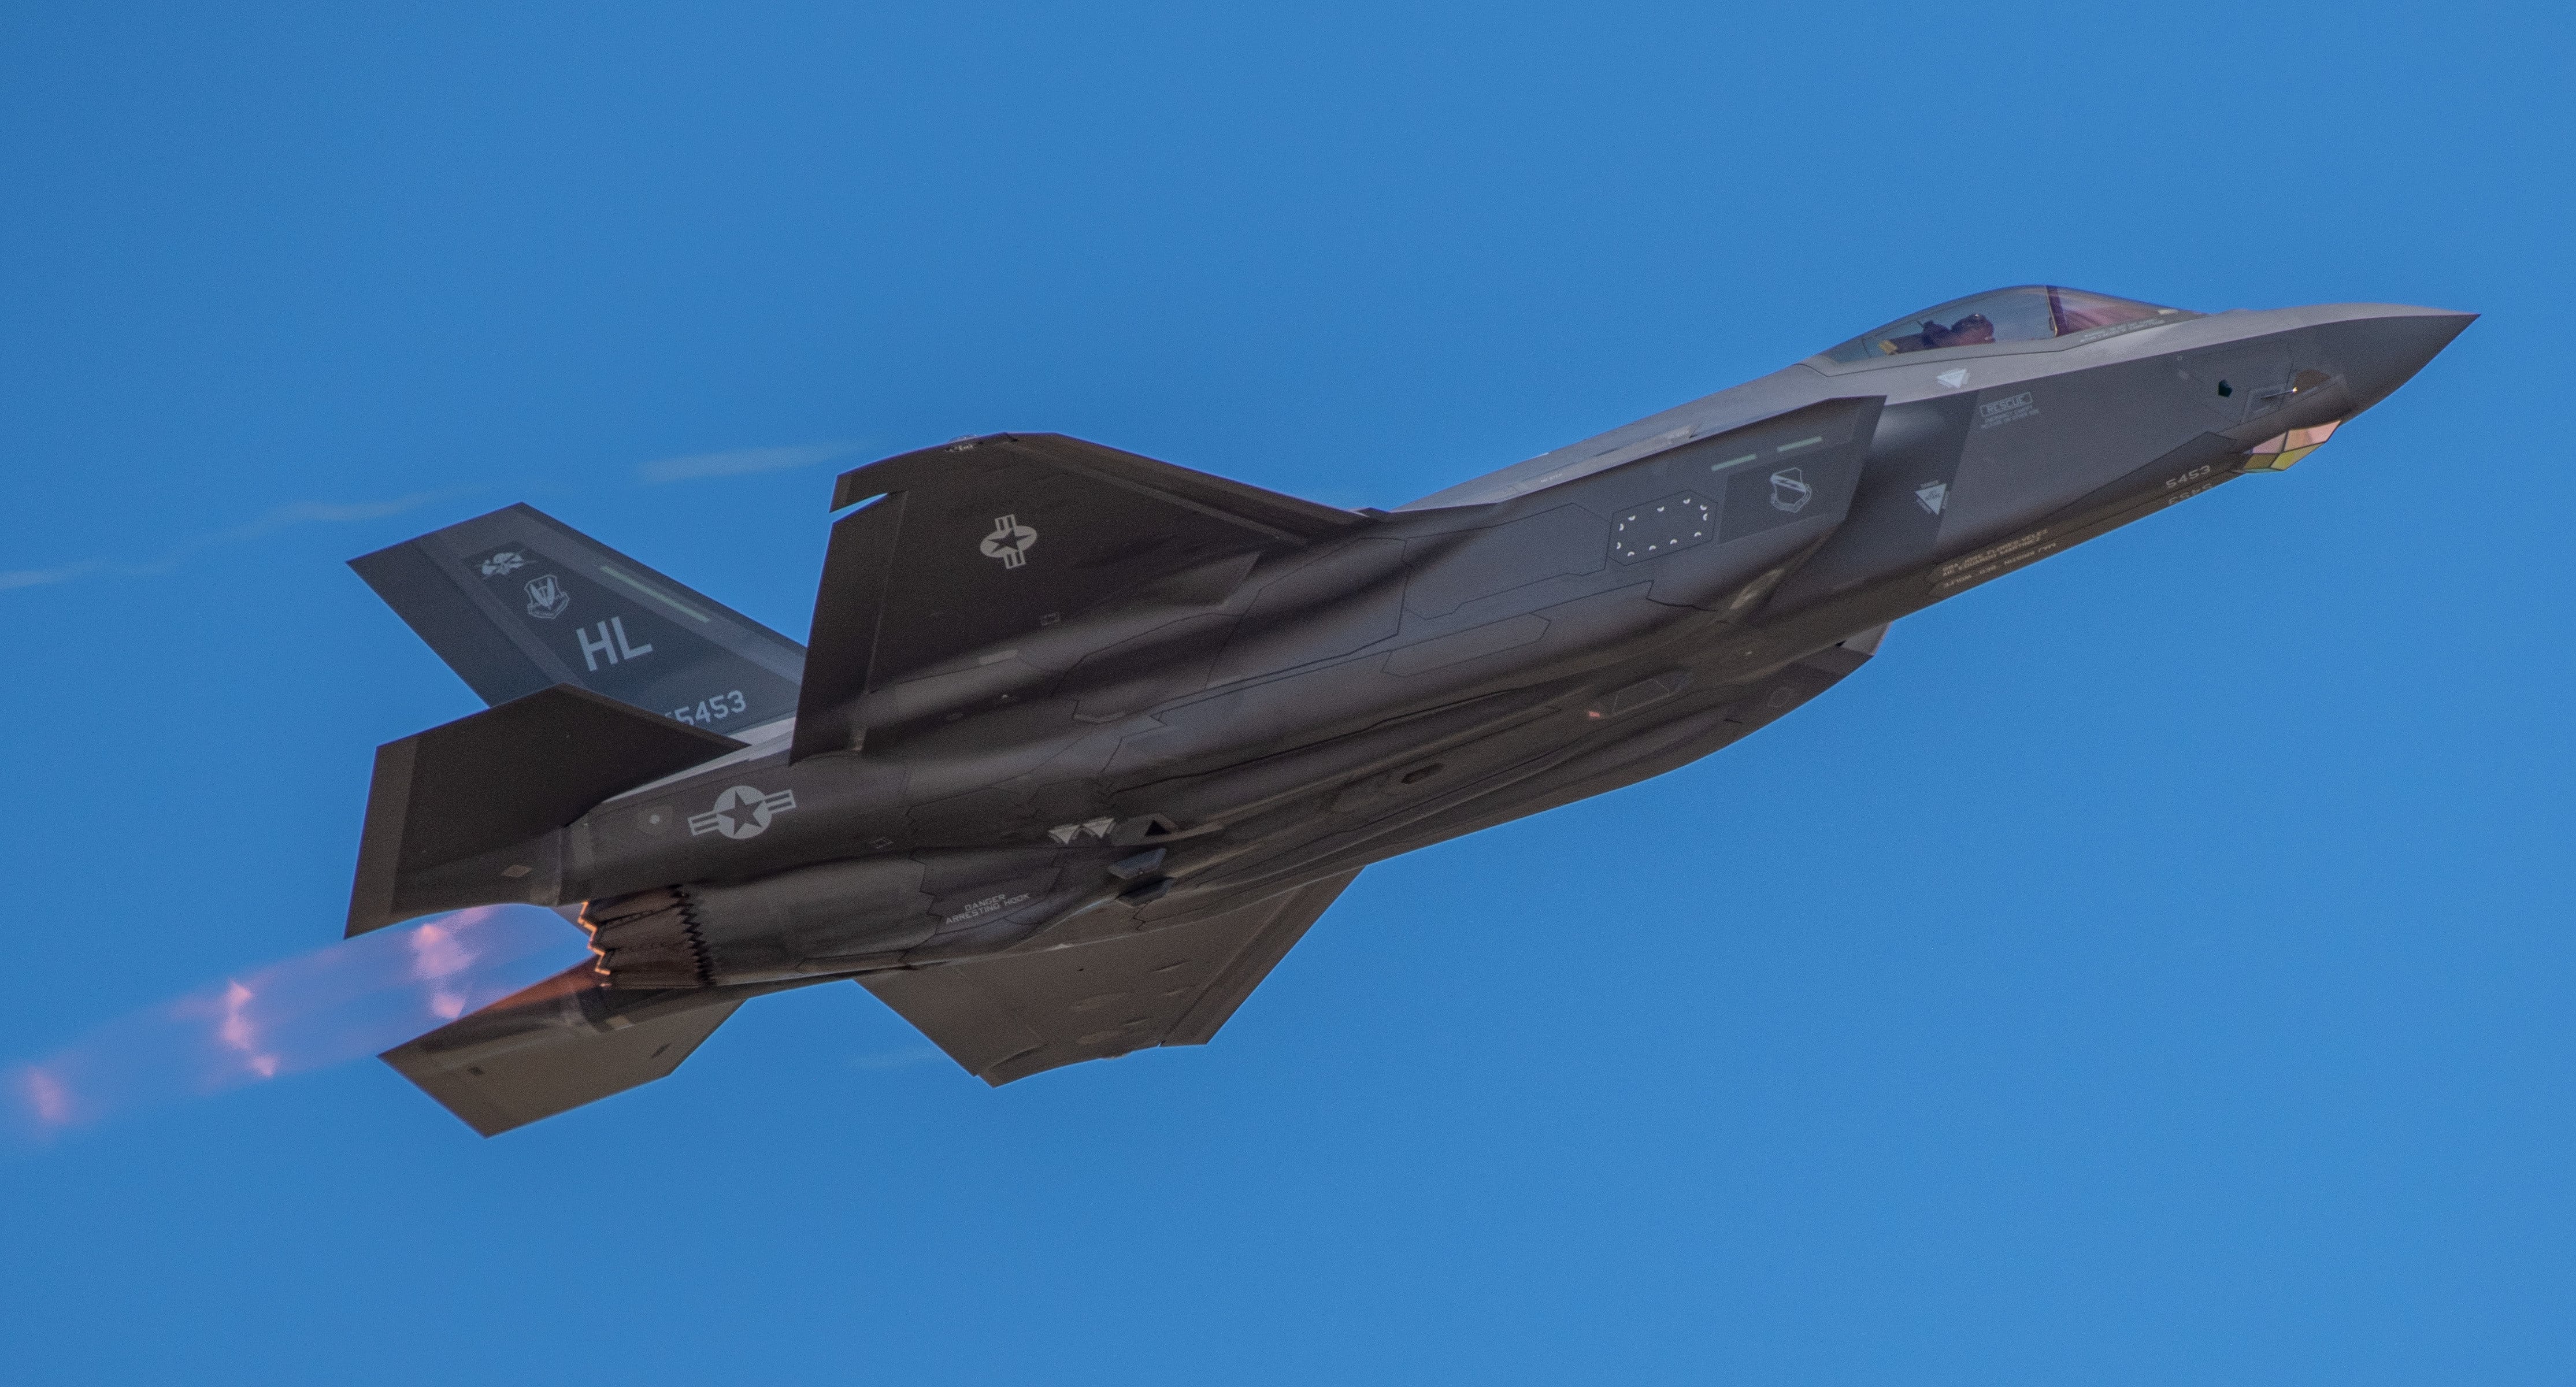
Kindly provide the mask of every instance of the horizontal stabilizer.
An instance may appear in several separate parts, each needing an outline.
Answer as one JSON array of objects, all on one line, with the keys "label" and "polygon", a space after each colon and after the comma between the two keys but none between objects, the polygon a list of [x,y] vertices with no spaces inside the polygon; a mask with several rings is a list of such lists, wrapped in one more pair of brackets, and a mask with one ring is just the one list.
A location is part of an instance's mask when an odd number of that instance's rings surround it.
[{"label": "horizontal stabilizer", "polygon": [[586,962],[383,1054],[381,1058],[486,1138],[667,1076],[740,1006],[746,995],[739,988],[610,993],[591,964]]},{"label": "horizontal stabilizer", "polygon": [[1355,870],[1249,903],[1209,919],[1055,950],[994,956],[861,976],[859,981],[969,1071],[995,1086],[1054,1068],[1155,1046],[1205,1044],[1352,881]]},{"label": "horizontal stabilizer", "polygon": [[378,748],[346,932],[350,937],[432,911],[516,901],[550,905],[560,877],[560,843],[547,837],[611,795],[736,750],[743,744],[576,687],[556,686]]},{"label": "horizontal stabilizer", "polygon": [[784,718],[794,713],[804,651],[790,640],[522,503],[350,560],[351,566],[487,704],[497,705],[557,684],[572,684],[675,719],[736,730]]},{"label": "horizontal stabilizer", "polygon": [[942,663],[1059,622],[1153,579],[1229,554],[1299,547],[1373,523],[1368,517],[1059,435],[1004,435],[970,439],[882,460],[843,474],[835,491],[835,506],[882,498],[835,524],[814,615],[793,753],[799,757],[858,745],[851,709],[860,696]]}]

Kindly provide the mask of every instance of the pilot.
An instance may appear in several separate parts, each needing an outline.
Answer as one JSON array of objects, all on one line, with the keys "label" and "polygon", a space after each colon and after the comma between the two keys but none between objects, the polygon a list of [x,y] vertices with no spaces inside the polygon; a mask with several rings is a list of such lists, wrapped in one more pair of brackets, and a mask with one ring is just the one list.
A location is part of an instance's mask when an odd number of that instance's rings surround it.
[{"label": "pilot", "polygon": [[1946,328],[1936,321],[1925,321],[1921,335],[1927,347],[1936,348],[1990,344],[1995,340],[1993,323],[1984,314],[1971,312]]}]

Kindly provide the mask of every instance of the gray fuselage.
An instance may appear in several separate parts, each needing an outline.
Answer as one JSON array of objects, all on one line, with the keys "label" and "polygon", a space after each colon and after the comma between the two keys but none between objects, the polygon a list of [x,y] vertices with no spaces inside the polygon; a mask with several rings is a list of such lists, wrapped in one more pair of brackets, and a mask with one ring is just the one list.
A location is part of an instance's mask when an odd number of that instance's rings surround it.
[{"label": "gray fuselage", "polygon": [[2264,440],[2345,420],[2392,391],[2462,328],[2465,316],[2392,306],[2346,305],[2150,320],[2045,340],[1945,347],[1850,363],[1820,357],[1431,496],[1297,552],[1229,555],[869,691],[852,712],[863,746],[790,761],[792,721],[752,730],[743,750],[607,800],[564,831],[555,901],[583,902],[612,985],[753,984],[836,976],[1147,931],[1661,773],[1722,747],[1814,696],[1869,658],[1887,622],[2264,465]]}]

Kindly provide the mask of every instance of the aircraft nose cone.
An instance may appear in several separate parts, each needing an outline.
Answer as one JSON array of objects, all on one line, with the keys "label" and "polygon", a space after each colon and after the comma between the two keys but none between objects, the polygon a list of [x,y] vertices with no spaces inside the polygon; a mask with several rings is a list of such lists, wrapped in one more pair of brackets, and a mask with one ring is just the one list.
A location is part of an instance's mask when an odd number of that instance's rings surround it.
[{"label": "aircraft nose cone", "polygon": [[2377,403],[2406,382],[2462,332],[2479,315],[2421,308],[2390,306],[2323,327],[2320,335],[2358,410]]}]

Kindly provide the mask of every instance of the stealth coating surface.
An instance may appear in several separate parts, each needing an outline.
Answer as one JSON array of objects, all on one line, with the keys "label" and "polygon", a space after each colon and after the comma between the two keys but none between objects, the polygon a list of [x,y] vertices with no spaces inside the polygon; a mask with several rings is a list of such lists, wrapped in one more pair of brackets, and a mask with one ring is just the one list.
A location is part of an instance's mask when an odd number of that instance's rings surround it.
[{"label": "stealth coating surface", "polygon": [[384,1053],[381,1058],[486,1138],[667,1076],[741,1005],[739,998],[602,1030],[559,1024],[504,1025],[529,1012],[544,1012],[597,981],[587,962],[452,1025]]},{"label": "stealth coating surface", "polygon": [[559,685],[378,748],[346,933],[352,937],[428,911],[475,903],[474,864],[497,853],[522,859],[481,864],[502,881],[518,882],[559,865],[533,847],[534,840],[567,824],[613,793],[737,748],[740,742],[647,713],[585,690]]},{"label": "stealth coating surface", "polygon": [[843,474],[835,503],[881,498],[835,524],[815,613],[806,685],[799,703],[796,757],[852,748],[863,739],[852,707],[863,695],[1012,637],[1079,619],[1092,607],[1161,577],[1233,552],[1294,549],[1367,525],[1364,517],[1059,435],[994,435],[893,457]]},{"label": "stealth coating surface", "polygon": [[[2427,362],[2469,318],[2377,304],[2203,315],[2040,285],[1944,304],[1768,376],[1389,512],[1343,512],[1058,435],[992,435],[884,460],[843,476],[836,502],[875,500],[835,525],[790,728],[778,686],[704,704],[754,720],[743,744],[688,746],[633,727],[556,738],[498,735],[535,716],[515,705],[385,748],[352,917],[493,901],[586,902],[600,963],[558,997],[480,1011],[422,1043],[441,1055],[552,1047],[513,1108],[469,1084],[452,1090],[481,1126],[627,1080],[635,1055],[562,1037],[696,1027],[682,1015],[780,987],[854,976],[988,1084],[1148,1046],[1204,1042],[1359,870],[1370,863],[1656,776],[1746,737],[1859,669],[1894,620],[2252,472],[2288,468]],[[713,634],[721,609],[526,511],[362,560],[361,568],[479,689],[588,661],[549,707],[598,730],[610,699],[655,709],[677,675],[778,668],[773,636]],[[547,644],[581,610],[589,634]]]},{"label": "stealth coating surface", "polygon": [[794,712],[804,652],[796,643],[524,504],[513,505],[349,561],[351,566],[487,704],[497,705],[550,686],[572,684],[681,721],[735,730],[772,721]]},{"label": "stealth coating surface", "polygon": [[995,1086],[1057,1067],[1158,1045],[1204,1045],[1358,874],[1355,870],[1280,893],[1193,923],[1063,948],[863,975],[860,981],[969,1071]]}]

